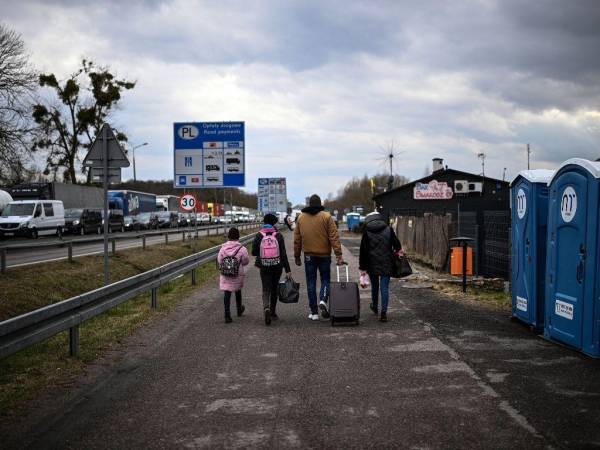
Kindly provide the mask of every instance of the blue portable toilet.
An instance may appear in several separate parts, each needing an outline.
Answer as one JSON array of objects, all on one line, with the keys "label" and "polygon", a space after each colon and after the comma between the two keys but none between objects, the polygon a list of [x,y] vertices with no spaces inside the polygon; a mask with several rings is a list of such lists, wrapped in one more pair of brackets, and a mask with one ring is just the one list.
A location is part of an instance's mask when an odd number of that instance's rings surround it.
[{"label": "blue portable toilet", "polygon": [[600,308],[595,303],[600,291],[600,276],[596,276],[599,269],[600,254],[599,235],[600,163],[577,158],[565,161],[556,172],[549,183],[549,199],[545,318],[544,335],[548,338],[556,340],[578,349],[591,356],[600,357],[599,343],[600,339]]},{"label": "blue portable toilet", "polygon": [[548,183],[554,174],[553,170],[538,169],[521,171],[511,183],[511,230],[512,252],[511,290],[512,300],[512,316],[531,326],[540,330],[544,327],[545,281],[548,205]]},{"label": "blue portable toilet", "polygon": [[360,214],[358,213],[347,213],[346,218],[348,230],[352,231],[356,228],[358,228],[360,224]]}]

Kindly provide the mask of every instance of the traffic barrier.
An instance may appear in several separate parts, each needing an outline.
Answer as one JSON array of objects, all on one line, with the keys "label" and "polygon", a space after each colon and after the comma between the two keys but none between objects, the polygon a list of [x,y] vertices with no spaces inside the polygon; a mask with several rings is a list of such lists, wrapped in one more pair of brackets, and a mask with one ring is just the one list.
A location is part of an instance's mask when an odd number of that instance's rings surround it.
[{"label": "traffic barrier", "polygon": [[[9,244],[4,246],[0,246],[0,273],[5,274],[8,267],[6,259],[8,253],[54,247],[57,248],[67,248],[67,257],[70,263],[75,256],[73,254],[73,246],[101,242],[104,240],[102,235],[97,237],[77,238],[69,240],[62,240],[50,242],[40,242],[24,244]],[[171,229],[173,230],[152,231],[133,233],[125,233],[113,236],[110,239],[114,241],[121,240],[142,239],[142,248],[146,249],[146,238],[165,235],[165,243],[168,244],[169,240],[169,235],[182,232],[181,229]],[[223,230],[225,234],[232,224],[220,224],[210,226],[198,227],[196,231],[206,231],[207,235],[211,235],[211,231],[215,229],[215,234],[219,234],[219,230]],[[259,227],[259,223],[244,223],[242,224],[233,224],[241,230]],[[116,244],[113,244],[113,255],[116,249]]]},{"label": "traffic barrier", "polygon": [[[216,246],[211,248],[177,260],[151,270],[71,298],[4,321],[0,323],[0,359],[27,348],[36,343],[47,339],[65,330],[69,329],[69,354],[75,357],[79,355],[79,325],[87,320],[113,308],[124,302],[145,292],[151,291],[151,306],[154,310],[158,305],[158,287],[186,273],[191,272],[191,283],[196,284],[195,269],[204,264],[216,260],[220,246]],[[246,245],[253,241],[253,234],[240,238],[240,243]]]}]

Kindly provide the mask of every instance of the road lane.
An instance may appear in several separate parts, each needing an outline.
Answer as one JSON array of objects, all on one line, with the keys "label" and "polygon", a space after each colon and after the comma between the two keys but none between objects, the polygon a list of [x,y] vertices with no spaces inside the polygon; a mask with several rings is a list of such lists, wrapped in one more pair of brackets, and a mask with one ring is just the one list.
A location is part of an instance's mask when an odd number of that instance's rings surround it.
[{"label": "road lane", "polygon": [[[71,240],[74,243],[73,248],[73,257],[85,256],[103,253],[103,241],[85,244],[76,242],[83,238],[75,237],[60,241],[55,239],[47,241],[65,244],[63,247],[48,247],[34,248],[26,250],[11,250],[9,246],[7,248],[7,267],[17,267],[40,263],[67,259],[68,255],[68,248],[66,244]],[[109,235],[109,239],[117,237],[116,244],[117,251],[125,249],[142,247],[143,243],[142,238],[128,233],[114,233]],[[165,237],[164,236],[146,236],[146,245],[153,245],[165,243]],[[169,242],[178,241],[182,240],[183,230],[179,232],[168,235]],[[199,227],[198,232],[199,237],[217,233],[214,229],[209,230],[205,228]],[[189,236],[195,237],[196,229],[190,229],[185,231],[186,238]],[[36,243],[30,240],[23,243]],[[109,242],[109,252],[111,248],[111,244]],[[219,231],[221,235],[224,232],[220,230]]]}]

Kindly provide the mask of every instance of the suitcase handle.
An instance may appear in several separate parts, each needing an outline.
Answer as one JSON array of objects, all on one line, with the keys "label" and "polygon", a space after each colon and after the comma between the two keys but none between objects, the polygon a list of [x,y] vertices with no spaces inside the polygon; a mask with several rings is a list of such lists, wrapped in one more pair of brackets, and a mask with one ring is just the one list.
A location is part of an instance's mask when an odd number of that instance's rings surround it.
[{"label": "suitcase handle", "polygon": [[[349,282],[349,275],[348,264],[344,264],[345,269],[346,273],[346,282]],[[337,281],[340,282],[340,266],[338,265],[336,265],[337,277]]]}]

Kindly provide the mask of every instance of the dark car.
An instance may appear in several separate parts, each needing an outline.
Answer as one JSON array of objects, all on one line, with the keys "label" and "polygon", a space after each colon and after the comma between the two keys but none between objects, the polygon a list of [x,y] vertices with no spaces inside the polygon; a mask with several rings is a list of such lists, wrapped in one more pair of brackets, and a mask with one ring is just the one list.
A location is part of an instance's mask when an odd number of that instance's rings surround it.
[{"label": "dark car", "polygon": [[99,210],[82,208],[65,209],[65,225],[64,232],[83,235],[87,233],[93,233],[102,234],[102,215]]},{"label": "dark car", "polygon": [[124,217],[124,223],[125,231],[139,231],[141,228],[141,226],[137,216],[133,216],[129,215]]},{"label": "dark car", "polygon": [[239,158],[227,158],[226,161],[227,164],[240,164],[241,162]]},{"label": "dark car", "polygon": [[155,229],[159,229],[159,220],[156,213],[146,212],[148,213],[141,213],[137,215],[137,221],[139,225],[140,229],[148,230]]},{"label": "dark car", "polygon": [[[118,231],[123,232],[125,231],[124,218],[123,211],[120,209],[108,209],[109,223],[109,232],[113,232]],[[104,216],[104,212],[102,209],[101,212],[102,216]],[[102,220],[102,226],[104,226],[104,220]]]},{"label": "dark car", "polygon": [[189,224],[187,214],[183,213],[178,213],[178,226],[181,227],[185,227],[189,226]]},{"label": "dark car", "polygon": [[159,228],[172,228],[178,226],[178,213],[171,211],[163,211],[157,212],[158,222]]},{"label": "dark car", "polygon": [[188,226],[192,226],[192,227],[196,226],[197,221],[196,214],[194,213],[188,213],[186,214],[187,218]]},{"label": "dark car", "polygon": [[217,165],[213,164],[210,164],[205,166],[207,172],[210,171],[219,171],[220,169],[221,168]]}]

